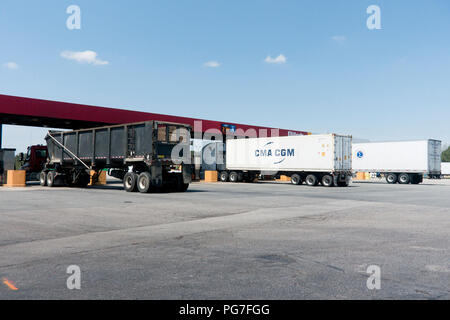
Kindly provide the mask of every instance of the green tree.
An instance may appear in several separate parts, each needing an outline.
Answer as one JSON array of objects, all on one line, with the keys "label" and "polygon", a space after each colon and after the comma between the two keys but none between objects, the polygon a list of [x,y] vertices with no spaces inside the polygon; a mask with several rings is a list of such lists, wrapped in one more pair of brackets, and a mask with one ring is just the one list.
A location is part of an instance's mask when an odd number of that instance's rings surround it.
[{"label": "green tree", "polygon": [[450,162],[450,147],[448,147],[442,154],[442,162]]}]

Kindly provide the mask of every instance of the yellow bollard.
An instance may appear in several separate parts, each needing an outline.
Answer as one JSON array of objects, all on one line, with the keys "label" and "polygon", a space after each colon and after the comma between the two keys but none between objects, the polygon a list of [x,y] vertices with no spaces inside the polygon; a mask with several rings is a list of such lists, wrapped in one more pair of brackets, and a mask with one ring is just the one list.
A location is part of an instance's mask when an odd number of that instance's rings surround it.
[{"label": "yellow bollard", "polygon": [[356,179],[354,180],[365,180],[365,173],[363,172],[357,172]]},{"label": "yellow bollard", "polygon": [[26,185],[26,171],[22,170],[8,170],[7,173],[7,184],[3,186],[6,187],[25,187]]},{"label": "yellow bollard", "polygon": [[218,182],[218,171],[205,171],[205,177],[204,182]]},{"label": "yellow bollard", "polygon": [[89,186],[93,186],[91,185],[97,186],[106,185],[106,171],[100,171],[98,176],[95,182],[93,184],[93,180],[95,173],[96,175],[96,171],[92,170],[90,172],[90,181]]}]

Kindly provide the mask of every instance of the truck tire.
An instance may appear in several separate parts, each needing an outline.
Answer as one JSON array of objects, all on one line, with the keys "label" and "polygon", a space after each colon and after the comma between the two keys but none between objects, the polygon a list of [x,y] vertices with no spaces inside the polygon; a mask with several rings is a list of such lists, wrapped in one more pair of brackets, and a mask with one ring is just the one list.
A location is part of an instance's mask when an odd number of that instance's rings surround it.
[{"label": "truck tire", "polygon": [[229,174],[229,178],[230,182],[231,182],[235,183],[239,181],[239,177],[238,173],[234,172],[232,172]]},{"label": "truck tire", "polygon": [[149,172],[143,172],[138,176],[137,183],[137,187],[140,193],[147,193],[151,191],[151,176]]},{"label": "truck tire", "polygon": [[47,174],[46,183],[47,181],[47,186],[49,187],[53,187],[55,186],[55,182],[56,172],[54,171],[49,171]]},{"label": "truck tire", "polygon": [[81,188],[87,188],[87,187],[89,184],[91,179],[89,175],[85,174],[81,174],[75,184],[76,187]]},{"label": "truck tire", "polygon": [[334,186],[334,180],[332,176],[330,175],[325,175],[323,176],[321,181],[323,186],[327,187],[331,187]]},{"label": "truck tire", "polygon": [[405,173],[401,173],[398,178],[398,182],[401,184],[409,184],[411,180],[411,178],[409,174]]},{"label": "truck tire", "polygon": [[228,180],[228,173],[226,171],[222,171],[219,176],[219,180],[222,182],[227,182]]},{"label": "truck tire", "polygon": [[398,179],[397,175],[394,173],[389,173],[386,177],[386,179],[387,183],[392,184],[393,184],[397,183]]},{"label": "truck tire", "polygon": [[137,190],[137,174],[133,172],[127,172],[124,177],[123,182],[124,186],[124,190],[127,192],[136,192]]},{"label": "truck tire", "polygon": [[179,174],[177,177],[176,185],[173,191],[178,192],[186,192],[189,186],[189,183],[184,183],[183,175]]},{"label": "truck tire", "polygon": [[316,176],[312,174],[311,174],[306,177],[305,181],[308,186],[317,186],[318,182],[318,180]]},{"label": "truck tire", "polygon": [[421,183],[422,181],[423,183],[423,179],[421,179],[421,175],[417,174],[416,174],[412,176],[411,179],[411,184],[415,184],[416,185]]},{"label": "truck tire", "polygon": [[249,173],[246,175],[244,175],[244,182],[249,183],[253,183],[255,179],[256,178],[254,174]]},{"label": "truck tire", "polygon": [[347,187],[349,186],[349,182],[347,181],[338,181],[337,184],[338,187]]},{"label": "truck tire", "polygon": [[40,185],[43,186],[47,186],[47,173],[44,171],[42,171],[39,176]]},{"label": "truck tire", "polygon": [[291,183],[294,185],[298,185],[302,184],[302,179],[300,175],[298,174],[293,174],[291,177]]}]

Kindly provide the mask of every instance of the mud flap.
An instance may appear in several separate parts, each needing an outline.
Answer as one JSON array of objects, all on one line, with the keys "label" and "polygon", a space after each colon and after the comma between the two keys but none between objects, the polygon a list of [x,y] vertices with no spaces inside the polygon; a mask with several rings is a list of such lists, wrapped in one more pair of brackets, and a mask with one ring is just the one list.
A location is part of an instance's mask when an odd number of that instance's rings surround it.
[{"label": "mud flap", "polygon": [[157,163],[152,164],[151,168],[151,172],[152,182],[151,181],[152,186],[159,187],[161,187],[163,183],[162,166],[160,162],[155,162]]},{"label": "mud flap", "polygon": [[183,164],[182,168],[183,182],[184,184],[188,184],[192,182],[192,177],[191,166],[189,165]]},{"label": "mud flap", "polygon": [[334,186],[338,186],[339,178],[339,176],[337,175],[333,175],[333,178]]}]

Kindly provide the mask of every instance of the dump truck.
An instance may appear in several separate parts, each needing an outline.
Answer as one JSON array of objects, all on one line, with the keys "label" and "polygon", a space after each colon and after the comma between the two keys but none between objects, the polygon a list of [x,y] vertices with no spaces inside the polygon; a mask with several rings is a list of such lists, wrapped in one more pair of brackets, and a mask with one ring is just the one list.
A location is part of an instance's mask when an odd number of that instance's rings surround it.
[{"label": "dump truck", "polygon": [[[219,173],[219,181],[226,182],[254,181],[257,176],[282,175],[290,177],[292,184],[297,185],[304,183],[309,186],[316,186],[320,184],[327,187],[337,186],[342,187],[349,186],[352,177],[351,156],[352,137],[338,134],[324,134],[322,135],[312,135],[263,138],[255,138],[233,139],[226,140],[224,163],[216,166]],[[215,156],[220,155],[221,146],[217,145]]]},{"label": "dump truck", "polygon": [[131,192],[138,191],[142,193],[154,192],[160,190],[183,192],[187,190],[191,180],[190,149],[190,126],[176,123],[153,121],[110,126],[65,132],[61,131],[49,131],[45,139],[47,143],[48,159],[44,169],[40,174],[40,185],[51,187],[63,185],[74,187],[86,187],[91,180],[91,171],[94,182],[102,170],[108,169],[110,175],[123,181],[124,191]]},{"label": "dump truck", "polygon": [[429,139],[428,140],[400,141],[357,143],[353,144],[353,168],[354,172],[365,172],[378,173],[384,175],[388,184],[422,184],[425,173],[430,178],[439,178],[441,174],[441,141],[437,140]]}]

